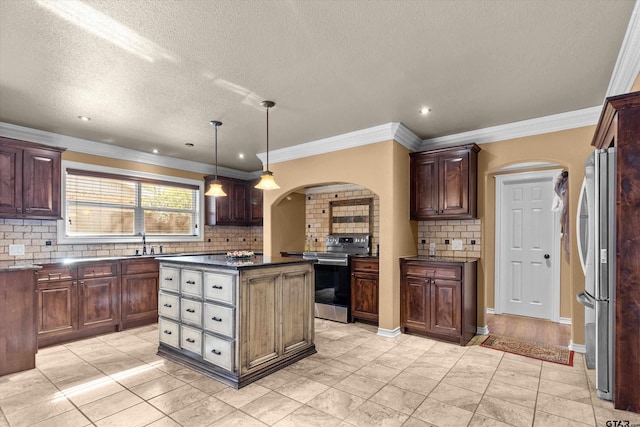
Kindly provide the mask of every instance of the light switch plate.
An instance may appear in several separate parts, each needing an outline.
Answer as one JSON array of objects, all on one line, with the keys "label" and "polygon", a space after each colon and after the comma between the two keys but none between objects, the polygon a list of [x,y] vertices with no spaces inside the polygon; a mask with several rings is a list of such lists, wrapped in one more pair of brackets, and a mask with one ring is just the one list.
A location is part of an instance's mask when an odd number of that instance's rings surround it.
[{"label": "light switch plate", "polygon": [[455,250],[462,250],[463,248],[463,244],[462,240],[460,240],[454,239],[452,242],[452,249]]},{"label": "light switch plate", "polygon": [[25,248],[24,244],[10,244],[9,247],[9,255],[12,256],[24,256],[25,254]]}]

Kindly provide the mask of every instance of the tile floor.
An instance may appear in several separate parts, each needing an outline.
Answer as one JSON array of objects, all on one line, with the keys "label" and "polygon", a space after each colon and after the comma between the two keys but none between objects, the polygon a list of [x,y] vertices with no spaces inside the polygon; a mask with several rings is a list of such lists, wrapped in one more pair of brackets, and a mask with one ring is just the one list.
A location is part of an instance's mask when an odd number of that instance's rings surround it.
[{"label": "tile floor", "polygon": [[316,342],[318,353],[239,390],[234,389],[157,356],[157,327],[153,325],[39,350],[36,369],[0,378],[0,426],[158,426],[362,426],[538,426],[605,426],[607,420],[629,420],[631,424],[640,423],[640,415],[614,410],[612,404],[598,399],[593,391],[593,371],[586,371],[582,355],[576,354],[572,368],[500,352],[475,345],[463,347],[414,336],[402,335],[393,339],[376,336],[375,328],[360,324],[345,324],[316,320]]}]

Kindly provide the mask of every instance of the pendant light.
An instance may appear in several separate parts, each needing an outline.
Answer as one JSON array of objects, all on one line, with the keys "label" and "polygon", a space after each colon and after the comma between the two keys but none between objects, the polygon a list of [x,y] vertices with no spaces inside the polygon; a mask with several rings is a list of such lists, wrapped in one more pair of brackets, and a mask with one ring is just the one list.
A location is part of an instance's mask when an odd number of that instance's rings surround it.
[{"label": "pendant light", "polygon": [[279,189],[280,187],[275,181],[272,173],[269,169],[269,108],[275,107],[275,103],[271,101],[264,101],[260,104],[266,108],[267,114],[267,141],[266,164],[266,169],[261,175],[260,182],[254,187],[258,189],[265,190]]},{"label": "pendant light", "polygon": [[222,125],[222,122],[213,120],[209,123],[215,127],[215,168],[214,181],[210,185],[209,190],[205,194],[205,196],[222,197],[228,196],[223,190],[222,186],[218,180],[217,170],[218,170],[217,148],[218,142],[218,127]]}]

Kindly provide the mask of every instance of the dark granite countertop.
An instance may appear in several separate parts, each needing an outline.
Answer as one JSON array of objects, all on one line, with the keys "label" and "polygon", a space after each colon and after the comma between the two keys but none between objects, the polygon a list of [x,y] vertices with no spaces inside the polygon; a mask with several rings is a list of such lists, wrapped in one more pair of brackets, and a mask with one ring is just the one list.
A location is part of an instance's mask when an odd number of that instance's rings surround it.
[{"label": "dark granite countertop", "polygon": [[441,257],[435,256],[437,257],[419,256],[408,256],[406,257],[402,257],[400,258],[409,261],[428,261],[433,262],[456,263],[461,263],[478,262],[479,258],[452,257]]},{"label": "dark granite countertop", "polygon": [[162,263],[193,264],[208,267],[224,268],[237,270],[253,268],[259,268],[271,266],[301,263],[302,262],[311,263],[315,262],[314,260],[304,259],[297,257],[284,257],[278,256],[272,257],[257,255],[245,258],[231,258],[224,255],[188,255],[184,256],[177,256],[158,259]]}]

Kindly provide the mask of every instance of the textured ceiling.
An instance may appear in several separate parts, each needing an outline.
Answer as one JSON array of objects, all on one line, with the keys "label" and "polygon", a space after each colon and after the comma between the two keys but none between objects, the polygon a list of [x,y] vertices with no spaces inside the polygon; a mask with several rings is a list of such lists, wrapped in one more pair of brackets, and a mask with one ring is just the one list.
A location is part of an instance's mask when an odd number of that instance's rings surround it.
[{"label": "textured ceiling", "polygon": [[[259,102],[266,98],[277,103],[270,113],[270,149],[282,148],[390,122],[401,122],[424,139],[601,105],[617,58],[634,3],[630,0],[576,0],[532,1],[524,0],[414,1],[324,0],[178,1],[138,0],[98,1],[0,0],[0,121],[148,152],[155,148],[163,155],[213,164],[213,129],[208,123],[213,119],[224,122],[219,131],[219,165],[246,171],[260,170],[261,165],[255,154],[266,150],[266,114]],[[424,105],[433,111],[424,117],[417,112]],[[79,115],[91,117],[89,123],[78,120]]]}]

